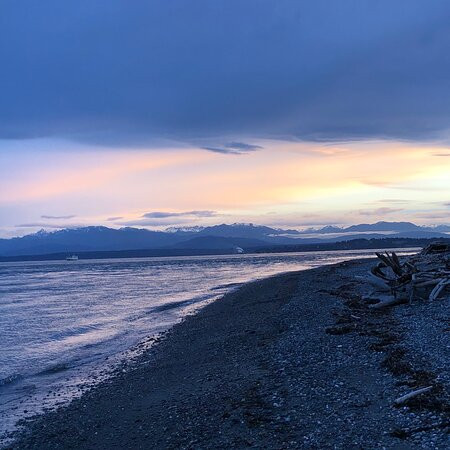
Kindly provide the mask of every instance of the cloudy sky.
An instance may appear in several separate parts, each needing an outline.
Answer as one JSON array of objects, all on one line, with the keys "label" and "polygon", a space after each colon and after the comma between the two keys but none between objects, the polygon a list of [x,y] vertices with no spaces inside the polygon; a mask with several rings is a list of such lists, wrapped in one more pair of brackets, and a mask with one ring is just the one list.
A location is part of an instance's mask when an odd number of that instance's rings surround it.
[{"label": "cloudy sky", "polygon": [[450,223],[450,3],[446,0],[270,0],[151,0],[143,1],[109,0],[2,0],[0,10],[0,237],[26,234],[42,228],[89,225],[163,227],[233,222],[250,222],[295,227],[389,220],[407,220],[427,224]]}]

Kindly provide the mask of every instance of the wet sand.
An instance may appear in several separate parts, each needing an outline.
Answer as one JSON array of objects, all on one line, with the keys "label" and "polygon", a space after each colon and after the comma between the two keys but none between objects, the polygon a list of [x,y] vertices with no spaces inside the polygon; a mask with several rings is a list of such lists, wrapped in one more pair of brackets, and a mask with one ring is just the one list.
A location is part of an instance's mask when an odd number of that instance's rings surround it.
[{"label": "wet sand", "polygon": [[[119,369],[114,377],[89,391],[69,405],[29,421],[10,449],[175,449],[258,448],[278,449],[291,448],[390,448],[402,449],[421,448],[448,448],[448,411],[429,407],[393,408],[393,400],[408,389],[401,383],[405,374],[395,374],[386,361],[395,347],[404,344],[405,352],[410,352],[408,340],[403,337],[398,324],[403,320],[396,312],[368,313],[355,276],[365,273],[371,262],[355,261],[311,270],[280,275],[246,285],[218,300],[174,327],[152,348],[131,365]],[[394,330],[396,338],[382,345],[380,340]],[[437,358],[444,368],[446,355]],[[414,314],[413,306],[405,314]],[[427,364],[418,357],[418,364]]]}]

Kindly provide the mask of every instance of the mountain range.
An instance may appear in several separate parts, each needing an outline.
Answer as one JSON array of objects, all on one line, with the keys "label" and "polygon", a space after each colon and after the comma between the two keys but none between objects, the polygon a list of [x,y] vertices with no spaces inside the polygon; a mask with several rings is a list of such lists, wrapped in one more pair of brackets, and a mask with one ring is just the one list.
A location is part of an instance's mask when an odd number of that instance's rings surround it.
[{"label": "mountain range", "polygon": [[240,247],[246,250],[270,246],[329,243],[359,239],[401,238],[405,239],[450,238],[450,226],[444,225],[433,227],[419,226],[409,222],[379,222],[372,224],[364,224],[354,225],[344,228],[329,225],[319,229],[296,230],[273,228],[265,226],[249,224],[226,224],[188,229],[171,228],[165,231],[155,231],[128,227],[117,229],[100,226],[92,226],[77,228],[69,228],[50,232],[42,230],[36,233],[8,239],[0,239],[0,256],[42,255],[52,253],[75,253],[79,252],[163,249],[173,251],[177,249],[204,250],[230,250]]},{"label": "mountain range", "polygon": [[420,226],[410,222],[391,222],[381,221],[371,224],[361,224],[349,226],[344,228],[332,226],[326,226],[320,229],[311,229],[303,231],[302,233],[314,232],[323,234],[332,233],[344,233],[367,232],[394,232],[398,233],[403,232],[420,232],[443,233],[450,232],[450,225],[424,226]]}]

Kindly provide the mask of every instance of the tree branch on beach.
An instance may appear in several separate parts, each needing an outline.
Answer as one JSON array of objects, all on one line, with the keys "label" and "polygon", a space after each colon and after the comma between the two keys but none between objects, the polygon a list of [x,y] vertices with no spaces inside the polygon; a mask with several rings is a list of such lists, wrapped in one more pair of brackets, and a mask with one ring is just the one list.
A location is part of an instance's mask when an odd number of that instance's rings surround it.
[{"label": "tree branch on beach", "polygon": [[396,253],[376,253],[379,260],[378,264],[372,268],[366,279],[378,291],[390,292],[390,296],[370,306],[373,310],[405,303],[412,303],[415,299],[434,301],[441,297],[450,285],[450,246],[444,243],[435,243],[430,245],[417,254],[412,256],[402,263]]}]

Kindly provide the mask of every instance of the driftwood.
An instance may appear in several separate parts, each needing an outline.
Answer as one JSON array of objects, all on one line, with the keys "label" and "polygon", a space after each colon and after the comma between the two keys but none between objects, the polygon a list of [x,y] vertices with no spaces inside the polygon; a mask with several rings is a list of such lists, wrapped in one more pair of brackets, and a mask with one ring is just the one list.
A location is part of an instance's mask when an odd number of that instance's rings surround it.
[{"label": "driftwood", "polygon": [[405,299],[392,297],[390,299],[373,304],[369,305],[369,308],[374,309],[381,309],[387,307],[398,305],[403,303],[407,303]]},{"label": "driftwood", "polygon": [[374,287],[376,291],[390,292],[391,297],[381,300],[375,304],[368,306],[374,310],[405,303],[411,303],[415,300],[425,300],[434,301],[443,296],[450,286],[450,245],[438,242],[430,245],[419,253],[402,262],[395,252],[390,253],[376,253],[379,260],[378,264],[372,268],[365,281]]},{"label": "driftwood", "polygon": [[394,401],[395,406],[400,406],[406,403],[410,400],[418,396],[428,392],[432,390],[434,386],[426,386],[428,387],[421,388],[413,391],[398,398]]},{"label": "driftwood", "polygon": [[[380,310],[402,304],[411,304],[420,301],[426,304],[436,301],[450,300],[450,244],[437,243],[429,246],[417,254],[407,257],[399,258],[395,252],[389,253],[376,253],[378,263],[372,267],[368,275],[364,277],[365,282],[373,288],[372,292],[363,297],[371,310]],[[400,407],[415,399],[432,391],[435,387],[430,385],[410,392],[395,399],[393,405]],[[378,303],[372,303],[375,299]]]},{"label": "driftwood", "polygon": [[434,288],[430,294],[429,299],[430,301],[435,300],[447,285],[450,285],[450,279],[442,279]]},{"label": "driftwood", "polygon": [[386,308],[389,306],[401,305],[402,303],[406,303],[406,300],[403,298],[398,298],[392,297],[388,300],[382,301],[369,306],[370,309],[379,309]]},{"label": "driftwood", "polygon": [[422,251],[422,254],[426,254],[424,255],[436,253],[450,252],[450,245],[444,242],[437,242],[431,244]]},{"label": "driftwood", "polygon": [[371,284],[374,288],[376,288],[381,291],[384,291],[388,292],[390,291],[390,287],[381,279],[373,274],[374,273],[369,273],[365,280],[366,281]]}]

